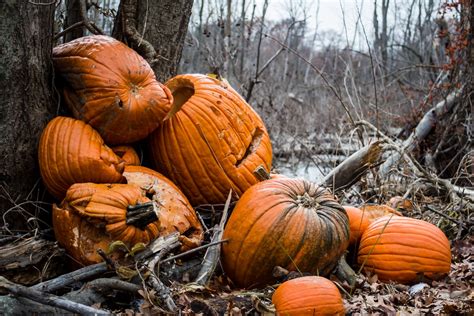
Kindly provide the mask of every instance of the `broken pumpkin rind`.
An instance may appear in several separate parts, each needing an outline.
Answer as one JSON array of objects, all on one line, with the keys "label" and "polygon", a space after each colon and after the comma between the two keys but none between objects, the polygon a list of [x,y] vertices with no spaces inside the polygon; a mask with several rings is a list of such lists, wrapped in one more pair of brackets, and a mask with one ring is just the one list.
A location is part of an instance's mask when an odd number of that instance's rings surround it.
[{"label": "broken pumpkin rind", "polygon": [[[159,236],[164,236],[174,232],[187,233],[191,227],[186,227],[180,214],[170,214],[169,208],[175,211],[183,209],[183,201],[180,197],[181,193],[175,190],[167,190],[168,197],[162,194],[152,200],[146,196],[146,192],[139,185],[129,184],[103,184],[81,183],[73,185],[68,191],[65,198],[59,206],[53,205],[53,226],[57,240],[75,260],[85,265],[101,262],[102,258],[96,253],[99,248],[105,251],[112,242],[120,240],[130,249],[137,243],[147,244]],[[156,214],[155,218],[147,222],[145,226],[136,226],[128,222],[131,208],[136,212],[137,206],[152,205],[152,211]],[[155,189],[160,188],[163,184],[155,184]]]}]

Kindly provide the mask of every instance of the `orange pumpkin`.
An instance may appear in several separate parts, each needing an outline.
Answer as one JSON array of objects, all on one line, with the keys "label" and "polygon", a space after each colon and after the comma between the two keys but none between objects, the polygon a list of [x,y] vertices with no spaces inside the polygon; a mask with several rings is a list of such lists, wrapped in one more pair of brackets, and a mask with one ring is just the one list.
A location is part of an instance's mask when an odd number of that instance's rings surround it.
[{"label": "orange pumpkin", "polygon": [[308,272],[314,274],[326,275],[332,270],[348,246],[349,238],[349,228],[347,216],[344,210],[327,190],[303,179],[295,179],[283,177],[264,181],[253,186],[245,192],[237,203],[224,230],[223,239],[230,240],[223,245],[222,260],[224,270],[233,282],[238,286],[247,288],[270,284],[275,281],[272,276],[272,271],[275,266],[280,266],[291,271]]},{"label": "orange pumpkin", "polygon": [[159,173],[146,167],[129,165],[131,166],[126,166],[123,174],[129,184],[137,185],[147,192],[148,196],[152,196],[152,200],[157,202],[159,206],[160,235],[168,234],[177,231],[181,232],[180,240],[182,243],[182,251],[188,250],[200,245],[203,239],[203,228],[194,210],[187,199],[181,192],[178,187],[168,179]]},{"label": "orange pumpkin", "polygon": [[338,289],[333,282],[325,278],[317,276],[306,276],[287,281],[281,284],[274,293],[272,297],[272,301],[276,309],[277,315],[286,316],[341,315],[345,315],[345,310],[342,298]]},{"label": "orange pumpkin", "polygon": [[356,244],[360,239],[363,233],[370,223],[379,218],[386,215],[393,214],[399,216],[403,215],[391,207],[384,205],[363,205],[360,209],[355,207],[349,206],[344,206],[349,219],[350,230],[351,234],[350,239],[350,245]]},{"label": "orange pumpkin", "polygon": [[122,172],[124,167],[124,161],[113,152],[110,148],[105,145],[103,140],[99,134],[89,125],[81,121],[72,118],[62,117],[57,117],[49,122],[42,134],[39,146],[39,165],[42,178],[49,192],[59,200],[62,200],[67,190],[72,184],[84,182],[106,183],[123,182]]},{"label": "orange pumpkin", "polygon": [[[177,231],[186,235],[182,237],[184,251],[199,244],[202,238],[202,229],[192,209],[180,192],[171,187],[165,178],[159,178],[154,175],[155,181],[147,193],[139,185],[131,184],[98,184],[88,183],[74,184],[67,192],[66,197],[59,206],[53,205],[53,226],[57,240],[75,260],[86,265],[103,261],[96,251],[100,248],[106,250],[111,242],[118,240],[123,241],[129,248],[140,242],[146,244],[159,236],[164,236]],[[141,172],[126,170],[126,174],[130,178],[129,182],[140,182],[142,177]],[[132,170],[143,167],[131,166]],[[146,197],[146,193],[150,194],[151,198]]]},{"label": "orange pumpkin", "polygon": [[394,216],[386,216],[378,219],[369,225],[362,236],[358,252],[358,263],[363,266],[364,271],[378,274],[379,279],[383,281],[393,281],[401,283],[409,283],[418,282],[422,276],[432,279],[437,279],[445,275],[450,271],[451,257],[450,244],[444,233],[436,226],[425,221],[406,217]]},{"label": "orange pumpkin", "polygon": [[141,163],[140,158],[134,148],[131,146],[121,145],[123,146],[116,146],[112,147],[112,149],[116,155],[123,159],[125,165],[135,165],[139,166]]},{"label": "orange pumpkin", "polygon": [[145,138],[158,126],[169,110],[172,102],[172,96],[168,89],[156,80],[153,71],[147,62],[136,52],[121,42],[107,36],[95,35],[80,38],[53,48],[53,62],[56,72],[65,82],[63,93],[65,102],[72,111],[75,117],[88,123],[97,130],[108,144],[126,144]]},{"label": "orange pumpkin", "polygon": [[193,205],[209,203],[214,204],[225,202],[230,189],[239,196],[252,185],[259,181],[253,172],[259,165],[263,165],[267,172],[271,169],[272,153],[270,139],[263,123],[259,116],[229,84],[203,75],[190,74],[176,76],[165,84],[172,92],[175,100],[169,117],[150,137],[150,146],[155,167],[180,187]]}]

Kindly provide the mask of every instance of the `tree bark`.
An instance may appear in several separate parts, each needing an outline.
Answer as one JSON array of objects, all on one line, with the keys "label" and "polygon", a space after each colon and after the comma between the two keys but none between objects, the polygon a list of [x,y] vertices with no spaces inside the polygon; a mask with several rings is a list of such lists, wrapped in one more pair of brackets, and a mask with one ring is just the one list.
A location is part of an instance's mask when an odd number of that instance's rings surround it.
[{"label": "tree bark", "polygon": [[[5,0],[0,2],[0,70],[0,158],[0,213],[3,214],[12,207],[27,199],[37,200],[36,194],[40,181],[37,162],[37,148],[40,135],[43,129],[55,111],[56,106],[53,102],[52,93],[52,66],[50,58],[52,42],[54,3],[48,0],[25,1]],[[10,228],[26,227],[26,218],[14,211],[6,220],[11,224]]]},{"label": "tree bark", "polygon": [[[145,41],[152,45],[156,53],[152,59],[145,57],[150,62],[158,80],[163,82],[176,75],[181,56],[193,4],[193,0],[168,0],[158,1],[134,0],[132,1],[126,1],[129,5],[133,5],[134,14],[133,18],[129,22],[138,31],[138,35]],[[127,41],[123,16],[124,3],[121,3],[116,24],[114,28],[113,36],[118,39],[123,41]],[[139,46],[144,43],[135,43],[133,41],[128,41],[130,46],[139,52],[143,56]]]}]

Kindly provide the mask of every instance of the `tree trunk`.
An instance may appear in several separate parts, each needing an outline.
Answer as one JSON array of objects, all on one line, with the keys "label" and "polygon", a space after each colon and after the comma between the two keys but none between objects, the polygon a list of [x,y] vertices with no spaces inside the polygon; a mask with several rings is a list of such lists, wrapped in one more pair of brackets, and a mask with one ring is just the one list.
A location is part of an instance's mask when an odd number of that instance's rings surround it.
[{"label": "tree trunk", "polygon": [[[114,29],[113,36],[118,39],[124,41],[128,41],[130,46],[139,52],[143,57],[144,53],[140,46],[145,46],[144,40],[146,41],[154,48],[155,52],[154,56],[145,57],[150,63],[158,80],[163,82],[175,75],[180,61],[185,38],[187,33],[188,24],[193,4],[193,0],[166,0],[158,1],[136,0],[122,0]],[[144,41],[136,41],[132,40],[125,31],[124,18],[124,9],[133,11],[127,23],[134,27],[138,33],[137,35]],[[124,5],[127,4],[128,8]]]},{"label": "tree trunk", "polygon": [[[0,73],[0,176],[0,213],[4,214],[9,209],[27,199],[34,201],[38,199],[36,192],[40,183],[37,162],[37,148],[40,135],[43,129],[55,111],[56,106],[53,102],[51,85],[52,79],[52,66],[50,57],[52,46],[52,39],[54,3],[48,0],[25,1],[5,0],[0,2]],[[6,218],[14,227],[25,227],[28,216],[21,216],[17,213]]]},{"label": "tree trunk", "polygon": [[[83,20],[81,16],[81,12],[80,7],[79,0],[66,0],[66,18],[65,22],[64,29],[74,24]],[[67,33],[64,38],[64,42],[68,42],[80,37],[84,36],[84,31],[83,27],[79,27]]]}]

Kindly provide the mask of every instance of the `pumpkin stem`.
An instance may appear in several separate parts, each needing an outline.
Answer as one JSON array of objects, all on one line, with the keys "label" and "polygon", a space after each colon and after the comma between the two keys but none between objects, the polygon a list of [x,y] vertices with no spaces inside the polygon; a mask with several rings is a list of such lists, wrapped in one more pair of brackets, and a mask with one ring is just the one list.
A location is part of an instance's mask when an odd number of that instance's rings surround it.
[{"label": "pumpkin stem", "polygon": [[270,175],[263,165],[259,165],[253,172],[255,176],[256,176],[259,181],[262,181],[270,179]]},{"label": "pumpkin stem", "polygon": [[320,205],[317,198],[309,195],[306,191],[303,195],[298,195],[296,198],[296,203],[301,206],[307,208],[318,208]]},{"label": "pumpkin stem", "polygon": [[144,230],[147,225],[153,222],[158,220],[157,212],[155,210],[155,206],[154,202],[148,202],[142,204],[130,205],[127,207],[126,222],[127,225],[132,225],[142,230]]},{"label": "pumpkin stem", "polygon": [[352,288],[355,284],[356,280],[356,274],[353,269],[349,266],[347,262],[346,263],[345,255],[342,255],[338,262],[336,267],[334,273],[341,281],[346,281]]}]

